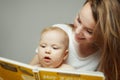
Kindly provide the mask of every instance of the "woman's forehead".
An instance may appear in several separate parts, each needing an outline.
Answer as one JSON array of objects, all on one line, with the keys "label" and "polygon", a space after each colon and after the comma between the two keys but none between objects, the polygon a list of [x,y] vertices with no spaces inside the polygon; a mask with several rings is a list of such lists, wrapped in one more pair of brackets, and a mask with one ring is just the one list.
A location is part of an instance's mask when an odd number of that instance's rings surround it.
[{"label": "woman's forehead", "polygon": [[87,27],[92,26],[92,27],[96,25],[94,24],[96,24],[94,19],[93,16],[91,7],[89,3],[86,3],[81,10],[78,15],[78,17],[79,17],[81,21],[84,25],[85,26]]}]

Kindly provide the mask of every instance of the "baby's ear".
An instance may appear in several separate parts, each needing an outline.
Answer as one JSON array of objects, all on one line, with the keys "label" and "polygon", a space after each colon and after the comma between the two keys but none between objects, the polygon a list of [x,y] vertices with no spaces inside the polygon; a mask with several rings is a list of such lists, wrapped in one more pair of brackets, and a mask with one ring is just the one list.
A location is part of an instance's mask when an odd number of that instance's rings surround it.
[{"label": "baby's ear", "polygon": [[62,59],[66,60],[68,57],[69,50],[68,49],[65,51],[64,58]]}]

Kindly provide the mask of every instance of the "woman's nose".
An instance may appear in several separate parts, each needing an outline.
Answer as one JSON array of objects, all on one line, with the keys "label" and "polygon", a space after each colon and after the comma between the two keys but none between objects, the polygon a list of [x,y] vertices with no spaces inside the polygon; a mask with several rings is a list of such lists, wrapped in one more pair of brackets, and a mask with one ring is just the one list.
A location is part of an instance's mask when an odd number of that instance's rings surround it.
[{"label": "woman's nose", "polygon": [[76,26],[75,33],[78,34],[82,33],[82,26],[78,26],[77,28]]}]

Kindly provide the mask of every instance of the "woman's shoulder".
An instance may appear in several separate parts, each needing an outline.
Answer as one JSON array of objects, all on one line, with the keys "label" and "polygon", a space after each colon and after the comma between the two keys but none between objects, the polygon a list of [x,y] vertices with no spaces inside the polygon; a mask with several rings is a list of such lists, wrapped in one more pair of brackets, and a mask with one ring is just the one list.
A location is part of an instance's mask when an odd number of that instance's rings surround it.
[{"label": "woman's shoulder", "polygon": [[64,30],[69,30],[73,28],[73,24],[56,24],[52,25],[55,27],[59,27],[63,29]]}]

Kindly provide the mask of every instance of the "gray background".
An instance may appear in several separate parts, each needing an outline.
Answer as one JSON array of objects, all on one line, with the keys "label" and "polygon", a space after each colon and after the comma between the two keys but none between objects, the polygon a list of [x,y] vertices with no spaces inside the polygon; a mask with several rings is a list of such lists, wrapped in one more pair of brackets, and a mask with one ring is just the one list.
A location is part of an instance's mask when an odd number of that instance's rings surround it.
[{"label": "gray background", "polygon": [[29,63],[35,54],[35,50],[38,45],[38,42],[40,37],[40,33],[41,31],[44,27],[59,23],[73,23],[74,19],[74,18],[76,14],[82,6],[85,0],[0,0],[0,56],[3,57],[15,60],[26,63]]}]

